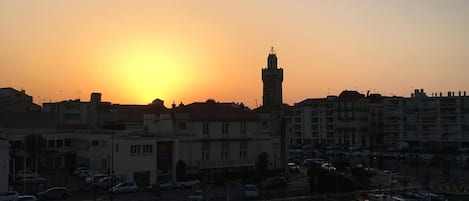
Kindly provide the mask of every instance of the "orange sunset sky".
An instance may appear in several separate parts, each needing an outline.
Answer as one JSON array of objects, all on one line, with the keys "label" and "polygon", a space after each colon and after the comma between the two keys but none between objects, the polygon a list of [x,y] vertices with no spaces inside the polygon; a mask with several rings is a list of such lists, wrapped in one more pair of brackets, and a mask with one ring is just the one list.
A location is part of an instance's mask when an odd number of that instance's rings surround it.
[{"label": "orange sunset sky", "polygon": [[243,102],[252,108],[262,103],[261,68],[266,67],[266,59],[271,46],[275,46],[280,66],[284,68],[283,101],[290,104],[312,97],[324,97],[329,94],[337,95],[344,89],[375,92],[390,95],[409,96],[414,88],[423,88],[428,92],[469,91],[469,0],[395,0],[391,1],[369,0],[308,0],[286,1],[261,0],[217,1],[165,1],[151,0],[124,1],[114,0],[110,1],[82,0],[77,1],[35,0],[1,0],[0,7],[0,87],[23,88],[38,103],[80,98],[87,101],[91,92],[101,92],[105,101],[126,104],[146,104],[157,98],[163,99],[168,107],[173,101],[188,103],[212,98],[224,102]]}]

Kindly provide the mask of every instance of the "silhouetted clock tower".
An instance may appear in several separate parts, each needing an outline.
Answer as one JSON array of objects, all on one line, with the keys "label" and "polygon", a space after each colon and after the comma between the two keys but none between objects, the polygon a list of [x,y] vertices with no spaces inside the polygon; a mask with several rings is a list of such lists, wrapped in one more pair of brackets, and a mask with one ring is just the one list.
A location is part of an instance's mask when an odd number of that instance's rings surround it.
[{"label": "silhouetted clock tower", "polygon": [[282,92],[283,72],[283,68],[278,68],[277,63],[277,57],[273,47],[272,47],[268,56],[267,61],[267,68],[262,69],[263,93],[263,108],[269,110],[280,110],[282,105]]}]

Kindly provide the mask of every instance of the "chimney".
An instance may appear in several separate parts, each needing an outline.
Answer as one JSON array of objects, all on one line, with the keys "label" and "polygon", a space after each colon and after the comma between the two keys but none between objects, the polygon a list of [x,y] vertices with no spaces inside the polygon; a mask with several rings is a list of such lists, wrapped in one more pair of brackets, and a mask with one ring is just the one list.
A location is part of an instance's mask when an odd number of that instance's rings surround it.
[{"label": "chimney", "polygon": [[100,103],[101,101],[101,93],[97,93],[95,92],[91,94],[90,102],[95,103]]},{"label": "chimney", "polygon": [[450,97],[451,96],[451,92],[447,92],[448,95],[446,96]]},{"label": "chimney", "polygon": [[440,97],[442,97],[442,92],[440,92]]},{"label": "chimney", "polygon": [[461,96],[461,91],[458,91],[458,96]]}]

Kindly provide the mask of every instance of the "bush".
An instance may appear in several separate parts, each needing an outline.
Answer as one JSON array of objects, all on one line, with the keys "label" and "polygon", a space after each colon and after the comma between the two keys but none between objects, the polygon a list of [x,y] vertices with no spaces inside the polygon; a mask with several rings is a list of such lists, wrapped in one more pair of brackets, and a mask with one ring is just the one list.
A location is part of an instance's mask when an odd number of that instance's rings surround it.
[{"label": "bush", "polygon": [[352,180],[349,179],[339,174],[334,171],[329,171],[322,168],[316,167],[310,167],[307,174],[308,176],[308,180],[311,190],[321,193],[344,192],[350,192],[354,190],[354,186]]}]

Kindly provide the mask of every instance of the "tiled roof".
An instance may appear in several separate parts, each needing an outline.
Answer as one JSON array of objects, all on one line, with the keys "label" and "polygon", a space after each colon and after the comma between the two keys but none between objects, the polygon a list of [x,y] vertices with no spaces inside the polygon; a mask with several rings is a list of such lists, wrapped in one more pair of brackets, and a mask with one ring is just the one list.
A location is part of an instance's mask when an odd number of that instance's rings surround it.
[{"label": "tiled roof", "polygon": [[338,97],[338,101],[355,101],[365,99],[365,97],[364,95],[359,93],[356,91],[352,91],[344,90]]},{"label": "tiled roof", "polygon": [[297,106],[309,106],[315,103],[319,103],[327,100],[325,99],[327,98],[309,98],[311,99],[306,99],[300,102],[295,104]]},{"label": "tiled roof", "polygon": [[189,113],[190,119],[195,120],[218,120],[222,121],[231,120],[257,120],[258,118],[257,114],[253,111],[246,107],[233,103],[219,103],[212,100],[208,100],[207,102],[198,102],[187,105],[182,105],[174,109],[174,113]]}]

